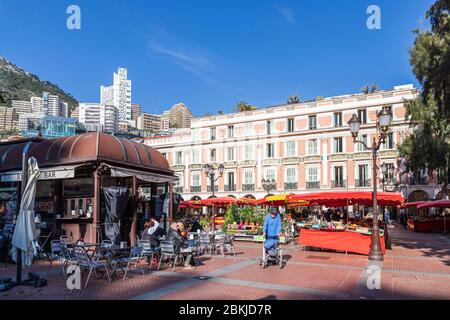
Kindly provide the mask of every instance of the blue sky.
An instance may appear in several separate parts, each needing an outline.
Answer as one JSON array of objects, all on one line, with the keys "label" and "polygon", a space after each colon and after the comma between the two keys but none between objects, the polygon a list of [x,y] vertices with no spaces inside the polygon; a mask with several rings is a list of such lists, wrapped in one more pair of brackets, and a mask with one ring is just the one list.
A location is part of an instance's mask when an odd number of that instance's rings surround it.
[{"label": "blue sky", "polygon": [[[112,74],[120,65],[128,68],[129,78],[133,81],[132,100],[143,105],[145,112],[160,113],[175,103],[185,102],[197,116],[222,110],[231,113],[234,104],[242,100],[260,107],[284,103],[288,95],[298,93],[302,100],[312,99],[319,95],[328,96],[355,93],[365,84],[376,83],[383,89],[389,89],[396,85],[416,82],[410,68],[408,51],[413,43],[413,29],[426,25],[424,15],[433,0],[350,0],[280,1],[258,0],[186,0],[172,1],[136,0],[132,1],[78,0],[46,0],[0,0],[0,54],[16,64],[46,80],[56,83],[82,102],[99,102],[99,86],[112,83]],[[66,29],[67,7],[73,3],[81,7],[81,30]],[[367,7],[376,3],[381,9],[381,30],[370,30],[366,27]]]}]

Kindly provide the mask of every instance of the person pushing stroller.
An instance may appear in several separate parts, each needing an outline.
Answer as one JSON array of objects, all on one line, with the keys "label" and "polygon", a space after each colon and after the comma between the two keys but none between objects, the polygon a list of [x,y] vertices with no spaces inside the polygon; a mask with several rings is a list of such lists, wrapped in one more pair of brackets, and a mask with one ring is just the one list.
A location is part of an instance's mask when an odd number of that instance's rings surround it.
[{"label": "person pushing stroller", "polygon": [[282,227],[281,218],[277,208],[272,207],[269,214],[265,218],[263,229],[263,234],[265,239],[264,244],[264,251],[263,262],[266,267],[269,261],[279,263],[281,267],[283,262],[282,259],[281,250],[279,246],[279,235],[280,237]]}]

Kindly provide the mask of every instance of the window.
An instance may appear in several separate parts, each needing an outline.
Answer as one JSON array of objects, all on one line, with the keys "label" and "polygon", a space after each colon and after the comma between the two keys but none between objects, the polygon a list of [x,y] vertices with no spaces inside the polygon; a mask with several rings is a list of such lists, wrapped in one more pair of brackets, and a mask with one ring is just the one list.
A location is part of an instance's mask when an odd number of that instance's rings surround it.
[{"label": "window", "polygon": [[167,158],[167,153],[162,153],[162,155],[166,160]]},{"label": "window", "polygon": [[274,158],[275,156],[275,151],[274,144],[272,143],[268,143],[266,147],[266,158]]},{"label": "window", "polygon": [[177,165],[181,165],[182,163],[182,153],[183,152],[179,151],[177,153],[176,151],[175,160],[175,164]]},{"label": "window", "polygon": [[215,162],[216,160],[216,149],[211,149],[210,152],[210,160],[211,162]]},{"label": "window", "polygon": [[294,132],[294,119],[292,118],[288,118],[287,121],[287,132]]},{"label": "window", "polygon": [[297,179],[297,173],[296,168],[287,168],[286,171],[286,183],[292,184],[290,183],[295,183]]},{"label": "window", "polygon": [[394,149],[393,133],[391,132],[390,131],[387,135],[387,136],[384,143],[380,146],[382,146],[382,149]]},{"label": "window", "polygon": [[[358,135],[357,139],[358,141],[362,141],[367,144],[367,134],[362,134],[364,135]],[[365,151],[365,148],[363,144],[361,143],[356,143],[356,148],[358,152],[362,152]]]},{"label": "window", "polygon": [[193,128],[193,141],[196,142],[200,141],[200,133],[199,128],[195,128],[194,130]]},{"label": "window", "polygon": [[289,141],[287,142],[286,143],[286,157],[292,157],[296,155],[296,146],[295,141]]},{"label": "window", "polygon": [[193,150],[192,153],[192,163],[194,164],[201,163],[200,158],[200,150]]},{"label": "window", "polygon": [[275,170],[271,168],[270,168],[265,171],[265,179],[268,180],[272,181],[272,179],[275,179]]},{"label": "window", "polygon": [[361,122],[361,124],[367,124],[367,114],[366,109],[362,109],[358,110],[358,116]]},{"label": "window", "polygon": [[234,172],[228,172],[226,176],[226,181],[225,185],[226,185],[225,189],[227,189],[224,191],[235,191],[235,176]]},{"label": "window", "polygon": [[250,123],[246,123],[245,126],[245,134],[246,136],[250,136],[253,135],[253,128],[252,123],[248,122]]},{"label": "window", "polygon": [[178,179],[176,183],[175,182],[175,186],[182,187],[184,186],[184,177],[182,173],[181,175],[177,175]]},{"label": "window", "polygon": [[227,160],[230,161],[234,161],[234,147],[228,147],[227,150]]},{"label": "window", "polygon": [[386,171],[383,175],[382,173],[384,179],[388,181],[392,181],[393,177],[394,179],[395,172],[395,168],[393,163],[386,163]]},{"label": "window", "polygon": [[[344,187],[344,180],[343,167],[341,166],[335,166],[334,169],[333,175],[334,187]],[[333,188],[333,185],[332,186]]]},{"label": "window", "polygon": [[357,181],[356,183],[357,187],[366,187],[370,186],[369,178],[368,173],[368,165],[366,164],[362,164],[364,165],[358,165],[357,177]]},{"label": "window", "polygon": [[317,155],[317,139],[311,139],[313,140],[308,140],[308,155]]},{"label": "window", "polygon": [[274,122],[273,120],[269,120],[268,122],[267,120],[266,126],[267,134],[269,135],[273,133],[274,131]]},{"label": "window", "polygon": [[216,128],[214,127],[212,128],[210,128],[210,140],[215,140],[216,138]]},{"label": "window", "polygon": [[314,116],[309,116],[309,130],[313,130],[317,129],[317,118],[314,114]]},{"label": "window", "polygon": [[228,138],[234,138],[234,126],[228,126],[227,133],[228,131]]},{"label": "window", "polygon": [[318,168],[316,167],[309,167],[308,170],[307,181],[310,182],[317,182],[318,180]]},{"label": "window", "polygon": [[200,174],[198,173],[193,173],[192,176],[192,186],[200,186]]},{"label": "window", "polygon": [[253,160],[253,145],[245,145],[244,149],[244,154],[245,160]]},{"label": "window", "polygon": [[343,146],[342,137],[336,137],[338,138],[334,138],[334,153],[342,153],[343,151]]},{"label": "window", "polygon": [[334,126],[337,127],[341,127],[342,125],[342,113],[340,112],[338,113],[334,113]]},{"label": "window", "polygon": [[245,171],[244,174],[244,184],[246,185],[250,185],[254,184],[253,176],[253,172],[251,171]]}]

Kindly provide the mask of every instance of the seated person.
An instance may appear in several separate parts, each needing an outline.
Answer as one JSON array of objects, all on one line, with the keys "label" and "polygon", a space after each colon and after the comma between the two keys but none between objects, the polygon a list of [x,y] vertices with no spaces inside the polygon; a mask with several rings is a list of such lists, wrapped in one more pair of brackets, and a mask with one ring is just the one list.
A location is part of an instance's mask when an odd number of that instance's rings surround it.
[{"label": "seated person", "polygon": [[196,220],[194,220],[190,229],[190,233],[191,232],[197,233],[199,229],[201,232],[203,229],[203,228],[200,224],[197,218],[194,219]]},{"label": "seated person", "polygon": [[[186,248],[187,246],[185,239],[184,240],[178,232],[179,228],[179,224],[177,223],[172,223],[167,234],[166,239],[170,241],[174,244],[174,248],[176,253],[179,254],[181,248]],[[195,269],[195,267],[191,266],[191,262],[193,257],[192,253],[187,253],[187,255],[185,259],[184,268],[187,269]]]}]

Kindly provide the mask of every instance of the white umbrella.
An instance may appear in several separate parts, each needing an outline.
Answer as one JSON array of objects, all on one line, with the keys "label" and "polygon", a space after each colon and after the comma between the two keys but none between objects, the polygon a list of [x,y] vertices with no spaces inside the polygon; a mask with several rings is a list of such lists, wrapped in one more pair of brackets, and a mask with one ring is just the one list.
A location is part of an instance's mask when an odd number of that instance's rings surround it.
[{"label": "white umbrella", "polygon": [[12,258],[16,263],[18,260],[19,249],[22,255],[22,266],[29,267],[32,265],[33,256],[37,253],[37,234],[36,230],[34,206],[35,206],[36,183],[40,172],[35,158],[31,157],[28,161],[28,177],[25,189],[22,195],[19,214],[17,219],[12,241]]}]

